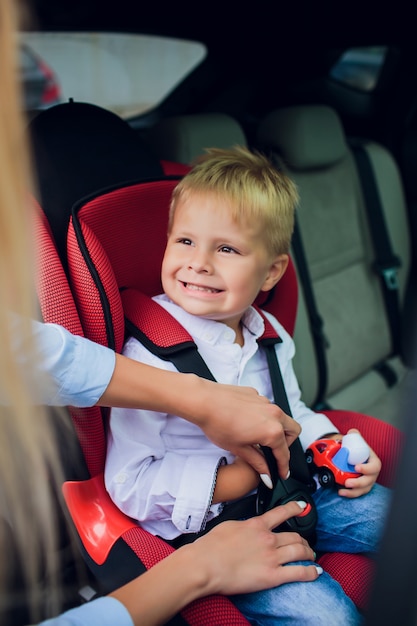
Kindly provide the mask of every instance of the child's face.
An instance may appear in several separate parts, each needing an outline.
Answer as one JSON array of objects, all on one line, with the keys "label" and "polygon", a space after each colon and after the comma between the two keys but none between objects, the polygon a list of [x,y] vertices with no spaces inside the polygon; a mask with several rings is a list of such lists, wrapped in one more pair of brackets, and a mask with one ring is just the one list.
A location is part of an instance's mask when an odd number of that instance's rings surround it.
[{"label": "child's face", "polygon": [[169,235],[162,267],[162,282],[165,293],[177,304],[191,314],[225,323],[238,333],[241,318],[246,309],[252,304],[260,290],[270,290],[285,271],[288,261],[287,255],[281,255],[274,258],[266,251],[260,227],[256,224],[252,225],[240,224],[232,220],[229,202],[219,199],[215,194],[194,192],[178,202],[171,231]]}]

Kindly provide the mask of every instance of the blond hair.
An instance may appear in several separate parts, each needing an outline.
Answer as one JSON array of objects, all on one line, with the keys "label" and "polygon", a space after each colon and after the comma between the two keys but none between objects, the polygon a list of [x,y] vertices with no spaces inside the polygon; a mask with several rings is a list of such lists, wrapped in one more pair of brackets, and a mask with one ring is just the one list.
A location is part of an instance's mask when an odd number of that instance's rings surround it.
[{"label": "blond hair", "polygon": [[[25,374],[36,368],[36,356],[31,335],[30,321],[35,315],[35,299],[33,281],[33,265],[28,193],[31,184],[28,149],[25,136],[20,85],[18,78],[17,41],[18,9],[15,0],[0,0],[0,170],[1,174],[0,195],[0,416],[0,501],[2,506],[0,583],[3,597],[7,594],[6,588],[10,565],[5,537],[4,518],[12,530],[27,586],[32,595],[30,604],[35,605],[34,594],[41,570],[51,573],[56,569],[56,529],[55,508],[52,492],[61,481],[62,476],[53,434],[50,427],[48,413],[34,403],[33,375]],[[16,330],[19,334],[19,345],[25,345],[25,368],[16,356]],[[16,325],[11,329],[11,314]]]},{"label": "blond hair", "polygon": [[261,226],[266,247],[273,256],[289,252],[294,223],[294,214],[298,199],[298,193],[294,182],[284,173],[280,171],[260,152],[252,152],[244,146],[236,146],[230,149],[211,148],[206,150],[206,154],[200,157],[192,169],[179,183],[174,190],[171,203],[168,229],[171,229],[177,204],[194,192],[201,193],[213,193],[224,199],[228,200],[232,208],[232,218],[238,222],[255,222]]}]

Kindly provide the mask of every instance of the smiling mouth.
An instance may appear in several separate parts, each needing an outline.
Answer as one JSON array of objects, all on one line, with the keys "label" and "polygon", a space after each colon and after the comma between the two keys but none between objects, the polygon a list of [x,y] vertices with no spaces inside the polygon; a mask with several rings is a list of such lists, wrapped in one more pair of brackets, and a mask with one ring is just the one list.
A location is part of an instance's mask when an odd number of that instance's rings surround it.
[{"label": "smiling mouth", "polygon": [[192,283],[185,282],[183,281],[182,283],[185,288],[192,291],[210,293],[217,294],[215,293],[219,293],[223,290],[203,286],[194,284]]}]

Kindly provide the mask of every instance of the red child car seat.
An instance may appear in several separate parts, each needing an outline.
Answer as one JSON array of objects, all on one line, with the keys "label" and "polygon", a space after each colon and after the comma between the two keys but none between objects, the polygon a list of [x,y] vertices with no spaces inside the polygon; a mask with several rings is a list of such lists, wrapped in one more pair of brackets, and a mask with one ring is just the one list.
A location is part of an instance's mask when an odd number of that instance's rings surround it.
[{"label": "red child car seat", "polygon": [[[172,552],[173,548],[158,538],[148,533],[118,510],[110,499],[104,487],[103,474],[106,445],[105,431],[106,411],[96,407],[79,409],[69,406],[70,413],[88,472],[86,478],[84,465],[62,487],[74,525],[80,539],[80,547],[87,564],[94,576],[99,593],[106,593],[139,575]],[[66,207],[59,193],[60,187],[55,176],[52,197],[48,196],[47,207],[55,206],[57,200],[58,214],[51,220],[60,239],[60,247],[56,243],[50,224],[43,209],[34,200],[34,233],[38,255],[38,294],[43,320],[63,325],[75,334],[86,335],[81,323],[67,276],[66,250],[66,237],[59,227],[66,223],[59,211]],[[247,625],[248,623],[228,599],[221,596],[214,596],[194,602],[168,622],[173,625],[211,626],[216,623],[224,625]],[[39,167],[43,174],[39,197],[43,196],[42,189],[49,186],[49,178],[44,172],[52,167],[49,157],[53,152],[45,149],[45,143],[41,141],[36,144],[36,153],[47,160],[46,168]],[[108,129],[107,112],[94,111],[95,124],[87,126],[98,136],[104,117]],[[115,118],[112,141],[124,131],[119,118]],[[90,123],[92,109],[87,105],[80,107]],[[52,126],[59,125],[63,118],[58,121],[54,110]],[[97,172],[108,180],[108,173],[104,169]],[[74,188],[69,183],[63,192],[72,192]],[[70,126],[66,126],[64,131],[71,134]],[[66,165],[70,167],[74,152]],[[82,158],[88,159],[84,150]]]},{"label": "red child car seat", "polygon": [[[84,331],[88,337],[120,350],[124,340],[126,310],[131,318],[135,315],[148,315],[148,308],[143,305],[144,300],[161,291],[160,267],[166,240],[167,211],[172,190],[176,183],[175,179],[166,177],[158,180],[132,181],[114,185],[109,189],[100,189],[72,204],[70,208],[66,207],[68,227],[68,244],[66,248],[68,275]],[[390,484],[401,444],[401,437],[398,431],[389,425],[363,415],[345,411],[330,411],[328,415],[342,432],[357,426],[384,463],[380,479],[385,484]],[[372,562],[364,555],[324,554],[319,561],[331,575],[339,581],[358,606],[364,607],[372,573]],[[290,270],[263,306],[279,318],[291,333],[294,327],[297,294],[295,274]],[[151,314],[149,322],[167,349],[171,349],[170,337],[166,327],[161,326],[157,317]]]}]

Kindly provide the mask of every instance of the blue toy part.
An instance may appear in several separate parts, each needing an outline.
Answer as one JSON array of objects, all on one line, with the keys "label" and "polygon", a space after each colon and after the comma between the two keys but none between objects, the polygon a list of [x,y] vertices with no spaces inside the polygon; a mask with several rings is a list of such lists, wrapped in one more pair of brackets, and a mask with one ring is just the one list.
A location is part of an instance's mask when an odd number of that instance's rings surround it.
[{"label": "blue toy part", "polygon": [[355,466],[348,463],[349,451],[347,447],[341,447],[332,459],[333,464],[338,468],[343,471],[348,472],[355,472]]}]

